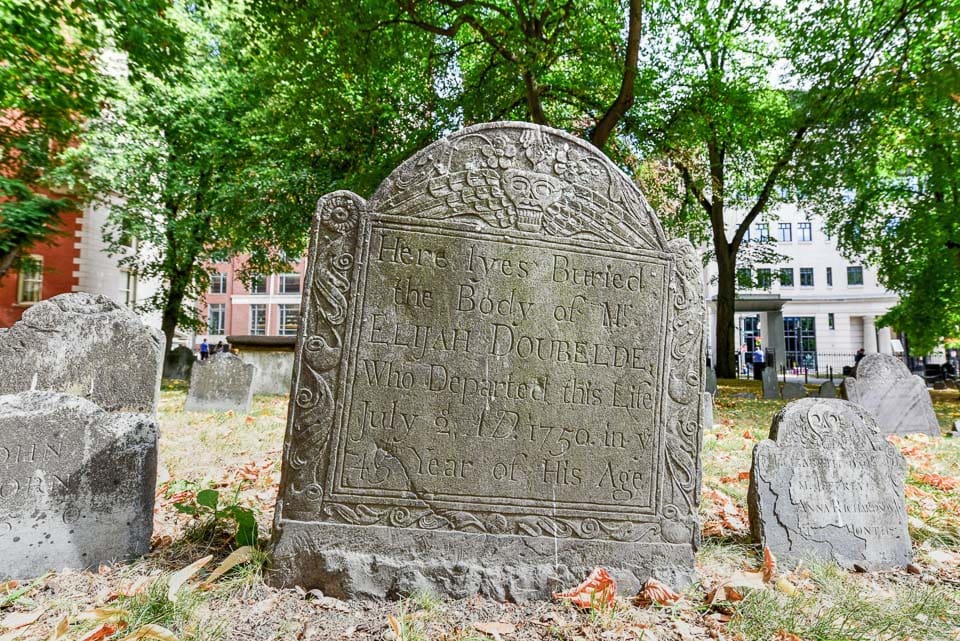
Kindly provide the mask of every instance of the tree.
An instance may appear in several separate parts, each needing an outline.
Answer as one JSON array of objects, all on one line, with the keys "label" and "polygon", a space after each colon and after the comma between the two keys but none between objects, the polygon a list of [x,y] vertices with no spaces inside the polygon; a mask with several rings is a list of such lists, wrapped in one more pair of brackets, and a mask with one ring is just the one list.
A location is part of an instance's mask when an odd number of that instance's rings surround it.
[{"label": "tree", "polygon": [[930,353],[946,338],[960,338],[960,95],[960,4],[943,2],[908,40],[905,57],[886,60],[859,97],[849,108],[851,127],[830,147],[831,172],[815,165],[809,175],[810,189],[832,196],[817,203],[842,249],[878,265],[881,284],[901,295],[899,303],[879,320],[881,325],[893,325],[906,334],[913,352]]},{"label": "tree", "polygon": [[60,164],[62,153],[75,139],[85,120],[98,114],[103,100],[113,91],[113,79],[102,67],[109,62],[102,56],[109,44],[127,53],[134,75],[146,70],[162,74],[171,60],[175,59],[181,36],[164,15],[169,0],[128,1],[124,0],[49,0],[41,2],[0,2],[0,184],[0,278],[19,263],[24,249],[54,233],[61,213],[74,203],[53,188],[69,185],[70,175],[53,175]]},{"label": "tree", "polygon": [[[675,220],[683,227],[706,225],[718,268],[716,368],[719,377],[735,376],[734,311],[738,257],[750,226],[781,197],[797,197],[798,172],[804,163],[821,163],[824,150],[834,133],[847,127],[844,106],[856,97],[862,83],[876,68],[878,56],[898,48],[913,21],[921,19],[934,3],[924,0],[888,2],[810,3],[792,0],[782,4],[748,0],[661,2],[648,11],[650,24],[641,59],[655,76],[645,85],[629,127],[646,160],[657,159],[675,173],[680,203]],[[728,207],[744,214],[730,234]],[[782,71],[784,79],[771,78],[773,71]]]}]

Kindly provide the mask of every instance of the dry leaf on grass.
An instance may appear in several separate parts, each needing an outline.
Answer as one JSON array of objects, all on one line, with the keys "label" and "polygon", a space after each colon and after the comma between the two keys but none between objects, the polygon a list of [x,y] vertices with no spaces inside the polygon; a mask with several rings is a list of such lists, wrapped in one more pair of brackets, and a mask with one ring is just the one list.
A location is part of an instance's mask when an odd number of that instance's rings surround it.
[{"label": "dry leaf on grass", "polygon": [[175,602],[179,591],[187,581],[203,567],[213,559],[212,554],[200,559],[180,570],[171,576],[169,583],[168,598],[170,602]]},{"label": "dry leaf on grass", "polygon": [[111,619],[124,619],[130,614],[126,609],[114,607],[100,607],[89,610],[78,615],[76,620],[86,620],[103,621]]},{"label": "dry leaf on grass", "polygon": [[81,641],[101,641],[115,634],[121,626],[117,626],[110,623],[104,623],[99,626],[78,640]]},{"label": "dry leaf on grass", "polygon": [[732,586],[724,582],[719,585],[707,594],[706,603],[712,605],[723,602],[737,602],[743,600],[743,596]]},{"label": "dry leaf on grass", "polygon": [[569,600],[572,604],[582,608],[589,608],[606,605],[613,602],[616,595],[616,584],[605,568],[598,567],[580,584],[569,591],[552,594],[553,598],[563,600]]},{"label": "dry leaf on grass", "polygon": [[960,480],[950,477],[943,476],[936,474],[925,474],[918,477],[918,480],[923,483],[944,491],[949,491],[957,488],[960,484]]},{"label": "dry leaf on grass", "polygon": [[29,612],[17,612],[6,615],[0,622],[0,629],[16,629],[30,625],[38,620],[47,608],[41,607]]},{"label": "dry leaf on grass", "polygon": [[47,641],[57,641],[67,634],[69,630],[69,619],[67,616],[63,616],[58,622],[47,638]]},{"label": "dry leaf on grass", "polygon": [[780,630],[777,635],[772,641],[803,641],[802,638],[795,634],[788,632],[784,630]]},{"label": "dry leaf on grass", "polygon": [[18,587],[20,583],[16,580],[11,580],[0,583],[0,595],[8,594]]},{"label": "dry leaf on grass", "polygon": [[206,580],[203,585],[208,587],[227,572],[236,566],[250,561],[253,557],[253,550],[252,546],[243,546],[233,551],[211,574]]},{"label": "dry leaf on grass", "polygon": [[768,547],[764,546],[763,554],[764,556],[764,561],[762,570],[764,582],[771,582],[776,573],[776,559]]},{"label": "dry leaf on grass", "polygon": [[516,631],[516,627],[512,624],[504,622],[473,622],[473,628],[480,632],[491,636],[497,641],[501,641],[504,634],[511,634]]},{"label": "dry leaf on grass", "polygon": [[653,603],[665,606],[676,604],[682,598],[681,594],[674,591],[666,585],[650,577],[644,585],[642,589],[635,599],[636,604],[646,608]]},{"label": "dry leaf on grass", "polygon": [[140,639],[152,639],[156,641],[178,641],[177,637],[168,629],[162,626],[154,624],[149,624],[141,627],[131,634],[123,638],[121,641],[134,641]]},{"label": "dry leaf on grass", "polygon": [[393,632],[395,639],[399,640],[401,639],[402,629],[401,625],[397,619],[391,614],[388,614],[387,617],[388,623],[390,627]]}]

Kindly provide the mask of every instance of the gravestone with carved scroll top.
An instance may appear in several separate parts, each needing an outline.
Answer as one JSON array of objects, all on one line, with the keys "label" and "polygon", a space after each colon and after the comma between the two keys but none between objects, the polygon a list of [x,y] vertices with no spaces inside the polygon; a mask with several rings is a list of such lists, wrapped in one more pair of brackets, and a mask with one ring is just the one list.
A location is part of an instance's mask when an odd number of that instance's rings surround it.
[{"label": "gravestone with carved scroll top", "polygon": [[480,593],[511,601],[546,597],[560,585],[576,584],[596,566],[607,567],[628,593],[652,576],[677,585],[691,578],[698,536],[699,458],[704,403],[703,305],[698,258],[687,240],[668,240],[640,191],[595,148],[560,131],[518,122],[473,126],[431,145],[394,170],[368,202],[346,191],[321,198],[314,223],[275,526],[273,583],[320,588],[333,596],[394,596],[425,588],[456,597]]}]

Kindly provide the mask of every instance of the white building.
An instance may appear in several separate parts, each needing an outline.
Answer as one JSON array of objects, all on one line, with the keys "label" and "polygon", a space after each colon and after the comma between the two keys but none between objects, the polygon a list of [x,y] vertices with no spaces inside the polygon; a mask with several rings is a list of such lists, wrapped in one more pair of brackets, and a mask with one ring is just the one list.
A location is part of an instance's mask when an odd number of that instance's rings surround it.
[{"label": "white building", "polygon": [[[769,237],[776,241],[773,249],[788,258],[776,265],[754,265],[749,271],[741,269],[737,279],[753,285],[739,287],[736,308],[736,340],[741,350],[741,366],[750,360],[758,334],[763,350],[773,350],[778,367],[783,364],[788,370],[804,368],[825,373],[830,366],[838,375],[844,365],[853,365],[854,354],[862,348],[867,352],[897,353],[903,350],[890,328],[877,328],[875,320],[898,302],[897,295],[886,290],[877,282],[876,273],[861,261],[846,259],[839,252],[818,218],[810,217],[794,204],[781,206],[751,226],[746,242],[759,242]],[[715,363],[717,271],[716,264],[711,262],[704,271],[704,284],[708,309],[711,360]],[[731,239],[742,214],[736,212],[729,217],[727,236]]]}]

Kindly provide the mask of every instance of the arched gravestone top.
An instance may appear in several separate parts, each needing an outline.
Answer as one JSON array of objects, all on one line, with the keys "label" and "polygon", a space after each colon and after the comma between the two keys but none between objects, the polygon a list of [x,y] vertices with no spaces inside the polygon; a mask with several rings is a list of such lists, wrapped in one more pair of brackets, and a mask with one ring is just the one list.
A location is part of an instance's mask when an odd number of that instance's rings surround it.
[{"label": "arched gravestone top", "polygon": [[687,240],[668,240],[647,202],[629,179],[592,146],[563,132],[524,123],[493,123],[468,128],[429,146],[396,168],[368,202],[347,191],[321,198],[313,226],[275,526],[274,583],[318,587],[338,596],[382,596],[427,588],[459,597],[481,592],[510,601],[546,596],[561,583],[578,582],[598,564],[609,568],[628,591],[653,576],[679,585],[692,577],[697,540],[704,373],[702,290],[698,257]]},{"label": "arched gravestone top", "polygon": [[906,463],[896,446],[888,442],[878,429],[876,419],[861,406],[839,399],[809,398],[788,403],[773,419],[769,439],[760,442],[754,448],[748,497],[751,530],[754,541],[769,547],[779,559],[793,561],[834,561],[848,569],[858,567],[869,570],[904,566],[911,561],[911,544],[908,531],[904,494]]},{"label": "arched gravestone top", "polygon": [[863,357],[857,365],[855,371],[856,378],[845,378],[841,387],[843,397],[862,406],[873,414],[884,434],[924,433],[931,436],[940,436],[939,424],[934,413],[930,396],[923,379],[912,374],[900,359],[888,354],[872,353]]},{"label": "arched gravestone top", "polygon": [[21,319],[0,336],[0,395],[37,389],[61,392],[88,399],[107,411],[155,413],[159,393],[164,347],[163,335],[159,330],[146,326],[134,312],[101,295],[72,293],[59,295],[35,304],[25,311]]}]

